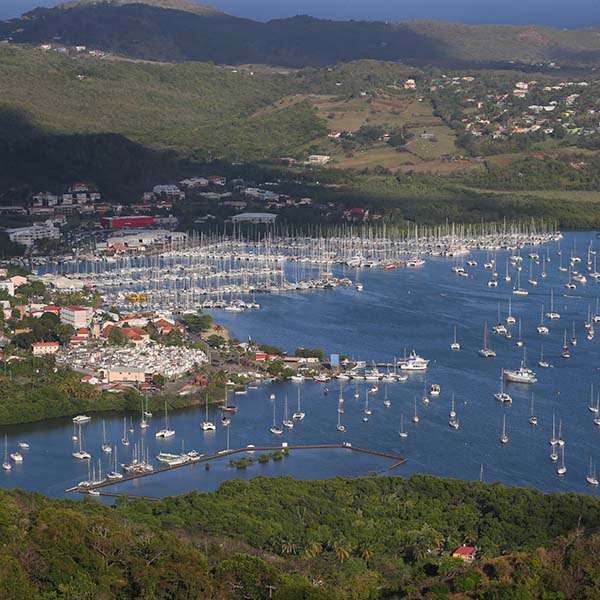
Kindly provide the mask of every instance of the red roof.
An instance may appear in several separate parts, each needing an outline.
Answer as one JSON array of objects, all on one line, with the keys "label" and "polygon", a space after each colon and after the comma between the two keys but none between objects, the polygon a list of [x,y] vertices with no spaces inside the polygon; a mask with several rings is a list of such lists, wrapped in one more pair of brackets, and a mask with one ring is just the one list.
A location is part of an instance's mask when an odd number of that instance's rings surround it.
[{"label": "red roof", "polygon": [[456,555],[463,556],[467,556],[475,553],[476,551],[476,547],[470,546],[461,546],[455,550],[453,554]]},{"label": "red roof", "polygon": [[75,306],[67,306],[63,307],[63,309],[67,309],[73,311],[85,311],[89,309],[78,305],[77,305]]},{"label": "red roof", "polygon": [[43,312],[51,312],[58,313],[60,310],[60,308],[61,307],[48,305],[48,306],[43,307]]},{"label": "red roof", "polygon": [[30,345],[33,347],[59,347],[59,342],[34,342]]}]

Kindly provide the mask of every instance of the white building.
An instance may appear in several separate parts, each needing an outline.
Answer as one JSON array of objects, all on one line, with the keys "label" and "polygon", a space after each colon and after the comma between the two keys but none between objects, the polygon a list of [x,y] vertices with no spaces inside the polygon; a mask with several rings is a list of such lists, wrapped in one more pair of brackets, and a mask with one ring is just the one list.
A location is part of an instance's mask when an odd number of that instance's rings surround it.
[{"label": "white building", "polygon": [[35,342],[31,344],[33,355],[36,356],[55,354],[59,351],[59,342]]},{"label": "white building", "polygon": [[324,165],[328,163],[332,158],[328,155],[323,155],[316,154],[308,156],[306,164],[311,165]]},{"label": "white building", "polygon": [[65,307],[61,307],[60,314],[60,321],[65,324],[70,325],[75,329],[86,328],[90,325],[94,312],[93,308],[89,307],[75,306],[67,306]]},{"label": "white building", "polygon": [[179,199],[185,198],[185,194],[182,192],[178,186],[171,184],[166,185],[157,185],[153,187],[153,195],[158,196],[164,195],[170,198]]},{"label": "white building", "polygon": [[7,229],[5,230],[11,240],[12,241],[23,245],[30,248],[37,240],[45,239],[56,240],[60,239],[60,231],[58,228],[51,226],[33,225],[33,226],[18,228]]},{"label": "white building", "polygon": [[253,224],[262,223],[273,224],[278,216],[272,213],[240,213],[242,214],[235,215],[230,218],[233,223],[255,223]]}]

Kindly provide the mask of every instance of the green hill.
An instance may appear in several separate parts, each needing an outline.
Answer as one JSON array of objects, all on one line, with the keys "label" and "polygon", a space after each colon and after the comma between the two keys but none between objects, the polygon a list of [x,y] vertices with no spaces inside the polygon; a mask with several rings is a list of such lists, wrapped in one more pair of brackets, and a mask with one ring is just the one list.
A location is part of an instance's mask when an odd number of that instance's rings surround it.
[{"label": "green hill", "polygon": [[40,8],[27,13],[22,18],[0,24],[0,36],[17,43],[54,43],[72,45],[84,45],[136,58],[170,61],[211,61],[223,64],[256,63],[297,67],[318,66],[362,59],[420,61],[443,63],[491,64],[555,62],[565,65],[593,65],[600,56],[600,37],[597,30],[568,31],[536,26],[476,26],[428,21],[393,23],[358,21],[333,21],[300,16],[264,23],[232,16],[203,5],[177,0],[74,0],[49,9]]}]

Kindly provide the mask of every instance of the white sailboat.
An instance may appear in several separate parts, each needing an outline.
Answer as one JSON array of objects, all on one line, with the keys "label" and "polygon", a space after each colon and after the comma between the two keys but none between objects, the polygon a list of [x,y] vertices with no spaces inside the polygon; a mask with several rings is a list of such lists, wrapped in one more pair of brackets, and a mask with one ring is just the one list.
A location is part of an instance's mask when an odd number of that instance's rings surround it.
[{"label": "white sailboat", "polygon": [[9,461],[8,454],[7,437],[5,434],[5,445],[4,460],[2,466],[3,470],[9,471],[13,468]]},{"label": "white sailboat", "polygon": [[124,417],[123,420],[123,430],[122,445],[125,446],[129,446],[130,444],[127,433],[127,428],[126,417]]},{"label": "white sailboat", "polygon": [[501,443],[503,444],[507,444],[509,440],[507,435],[506,432],[506,417],[507,416],[503,415],[503,422],[502,433],[500,439]]},{"label": "white sailboat", "polygon": [[345,432],[345,426],[342,424],[341,419],[341,414],[338,410],[337,416],[338,414],[337,425],[337,431],[340,432]]},{"label": "white sailboat", "polygon": [[544,324],[544,306],[542,303],[541,308],[540,324],[537,328],[537,332],[541,335],[548,335],[549,331],[548,327]]},{"label": "white sailboat", "polygon": [[561,355],[564,359],[569,359],[571,356],[567,343],[567,333],[565,328],[564,332],[563,345]]},{"label": "white sailboat", "polygon": [[105,421],[103,418],[103,441],[101,446],[101,450],[105,453],[107,453],[107,454],[112,452],[112,448],[110,444],[108,444],[106,436],[106,430]]},{"label": "white sailboat", "polygon": [[455,401],[454,392],[452,395],[451,406],[451,408],[449,412],[449,415],[450,419],[454,419],[456,417],[455,406]]},{"label": "white sailboat", "polygon": [[399,437],[403,439],[407,438],[408,437],[408,433],[404,428],[403,414],[401,414],[400,419]]},{"label": "white sailboat", "polygon": [[519,318],[518,329],[518,338],[516,344],[517,347],[523,347],[522,331],[521,318]]},{"label": "white sailboat", "polygon": [[417,413],[417,401],[415,396],[414,405],[414,413],[412,419],[413,423],[418,423],[419,421],[419,417]]},{"label": "white sailboat", "polygon": [[570,342],[571,346],[576,346],[577,344],[577,340],[575,330],[575,323],[573,320],[572,325],[572,336]]},{"label": "white sailboat", "polygon": [[540,356],[540,360],[538,361],[538,365],[543,368],[549,368],[551,365],[544,359],[543,344],[541,344]]},{"label": "white sailboat", "polygon": [[538,419],[534,412],[534,395],[532,392],[531,399],[531,415],[529,419],[529,423],[535,427],[538,423]]},{"label": "white sailboat", "polygon": [[596,471],[594,466],[592,457],[590,457],[590,461],[588,474],[586,478],[587,483],[593,486],[598,486],[599,482],[597,477],[596,475]]},{"label": "white sailboat", "polygon": [[368,421],[368,417],[373,413],[369,407],[369,402],[368,400],[369,392],[367,389],[365,392],[365,404],[363,412],[364,413],[363,420],[364,422]]},{"label": "white sailboat", "polygon": [[514,295],[527,296],[529,293],[527,289],[521,288],[520,279],[520,272],[521,271],[517,270],[517,279],[515,287],[514,287],[512,292]]},{"label": "white sailboat", "polygon": [[144,399],[142,396],[141,416],[140,425],[140,429],[145,429],[149,427],[149,423],[146,419],[146,412],[144,409]]},{"label": "white sailboat", "polygon": [[292,419],[289,418],[288,411],[288,400],[287,395],[285,395],[284,404],[284,413],[283,426],[290,429],[294,427],[294,423]]},{"label": "white sailboat", "polygon": [[83,442],[82,438],[81,425],[79,424],[78,436],[79,444],[79,449],[71,454],[72,456],[80,460],[91,459],[91,454],[83,449]]},{"label": "white sailboat", "polygon": [[273,424],[271,428],[270,427],[270,432],[274,435],[282,435],[283,433],[283,429],[277,425],[276,420],[276,402],[274,402],[273,405]]},{"label": "white sailboat", "polygon": [[301,402],[300,387],[298,387],[297,409],[297,411],[293,413],[292,418],[295,420],[302,420],[305,418],[305,414],[301,409]]},{"label": "white sailboat", "polygon": [[461,347],[460,344],[457,340],[457,329],[455,325],[454,328],[454,335],[453,340],[449,348],[453,351],[459,351]]},{"label": "white sailboat", "polygon": [[561,463],[557,469],[557,473],[559,476],[563,476],[566,474],[567,470],[565,463],[565,448],[563,445],[561,448]]},{"label": "white sailboat", "polygon": [[560,318],[560,314],[554,310],[554,302],[553,287],[551,290],[550,307],[549,313],[548,311],[545,316],[550,320],[559,320]]},{"label": "white sailboat", "polygon": [[208,395],[205,400],[205,421],[201,423],[201,428],[203,432],[212,431],[216,431],[216,425],[209,420],[208,407],[209,409],[209,400]]},{"label": "white sailboat", "polygon": [[123,475],[118,469],[118,460],[117,447],[115,444],[114,451],[114,455],[113,470],[107,473],[107,479],[111,480],[122,479]]},{"label": "white sailboat", "polygon": [[514,315],[512,313],[512,298],[509,297],[509,302],[508,313],[506,318],[505,321],[508,325],[512,325],[516,323],[516,319]]},{"label": "white sailboat", "polygon": [[487,347],[487,321],[484,325],[483,340],[483,347],[479,351],[479,356],[486,358],[491,358],[496,356],[496,352],[490,348]]},{"label": "white sailboat", "polygon": [[559,425],[557,442],[558,446],[562,447],[563,445],[564,447],[565,443],[562,437],[562,419],[559,420]]},{"label": "white sailboat", "polygon": [[501,371],[500,384],[499,391],[493,395],[497,401],[512,404],[512,397],[504,389],[504,376],[505,374],[504,369]]},{"label": "white sailboat", "polygon": [[[165,424],[164,428],[156,432],[155,435],[156,438],[165,439],[171,438],[171,437],[175,436],[175,430],[169,428],[168,414],[168,410],[166,400],[164,404],[165,412]],[[208,403],[208,398],[207,401]]]},{"label": "white sailboat", "polygon": [[594,387],[592,382],[591,386],[591,390],[590,401],[588,406],[588,410],[593,413],[597,414],[599,412],[598,403],[594,404]]}]

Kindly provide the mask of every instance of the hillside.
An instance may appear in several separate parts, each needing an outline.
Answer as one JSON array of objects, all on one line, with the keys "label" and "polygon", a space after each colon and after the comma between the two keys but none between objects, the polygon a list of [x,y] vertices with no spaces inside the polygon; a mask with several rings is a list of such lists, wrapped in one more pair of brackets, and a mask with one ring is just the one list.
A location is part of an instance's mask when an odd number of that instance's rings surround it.
[{"label": "hillside", "polygon": [[357,21],[332,21],[301,16],[264,23],[235,17],[204,6],[179,0],[75,0],[51,9],[36,9],[13,21],[0,23],[0,36],[13,42],[38,44],[52,41],[69,45],[80,44],[138,58],[169,61],[211,61],[222,64],[256,63],[296,67],[325,65],[367,58],[381,60],[413,60],[423,62],[489,64],[556,62],[563,66],[591,65],[600,57],[600,38],[595,30],[568,31],[536,26],[475,26],[427,21],[392,23]]},{"label": "hillside", "polygon": [[[386,478],[301,482],[288,478],[257,478],[249,482],[229,481],[215,493],[193,493],[156,502],[124,501],[115,509],[94,501],[61,501],[18,491],[0,491],[0,597],[13,600],[49,599],[262,600],[376,600],[380,598],[412,598],[478,600],[539,600],[553,598],[597,599],[600,588],[600,570],[597,559],[600,548],[600,503],[595,498],[572,494],[545,495],[537,491],[416,476],[410,479]],[[447,554],[467,541],[480,547],[479,560],[471,567]]]}]

